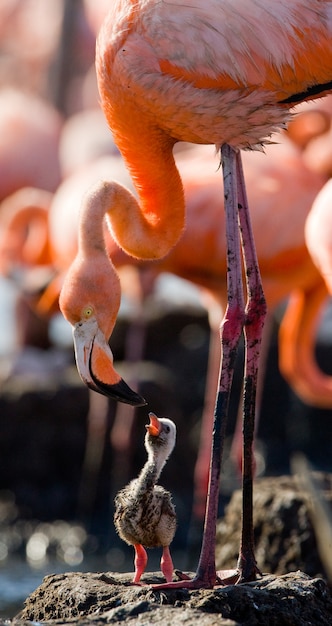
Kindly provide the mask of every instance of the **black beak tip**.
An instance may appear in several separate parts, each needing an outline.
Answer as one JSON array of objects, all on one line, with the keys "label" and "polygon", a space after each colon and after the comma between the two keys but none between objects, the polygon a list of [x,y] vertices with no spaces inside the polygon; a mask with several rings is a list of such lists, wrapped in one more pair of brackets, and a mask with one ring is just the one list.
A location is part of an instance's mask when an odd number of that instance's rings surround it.
[{"label": "black beak tip", "polygon": [[125,403],[131,405],[135,407],[141,407],[146,405],[147,401],[140,395],[131,389],[123,379],[121,378],[119,382],[113,385],[109,385],[93,377],[93,382],[88,382],[88,387],[97,392],[107,396],[116,400],[120,402]]}]

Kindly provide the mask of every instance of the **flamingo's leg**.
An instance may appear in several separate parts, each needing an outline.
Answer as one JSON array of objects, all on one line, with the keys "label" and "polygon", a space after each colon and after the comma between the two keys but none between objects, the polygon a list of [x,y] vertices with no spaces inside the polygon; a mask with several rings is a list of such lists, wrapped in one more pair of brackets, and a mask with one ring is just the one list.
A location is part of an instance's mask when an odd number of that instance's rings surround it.
[{"label": "flamingo's leg", "polygon": [[239,578],[238,582],[254,580],[259,572],[254,553],[253,510],[254,437],[255,427],[255,413],[259,358],[265,318],[267,312],[252,230],[243,174],[240,152],[235,152],[238,184],[238,213],[245,272],[246,277],[247,299],[244,328],[245,350],[244,392],[243,411],[243,422],[242,487],[243,496],[242,505],[242,532],[239,558],[238,562]]},{"label": "flamingo's leg", "polygon": [[166,547],[163,547],[163,551],[160,563],[162,572],[165,577],[166,581],[168,582],[172,581],[172,576],[174,568],[173,566],[173,562],[171,556],[170,551],[168,546],[164,546]]},{"label": "flamingo's leg", "polygon": [[239,576],[238,569],[216,574],[215,559],[216,523],[218,511],[219,490],[222,454],[231,388],[237,352],[240,339],[245,321],[245,312],[242,277],[242,262],[241,258],[238,213],[237,172],[237,161],[236,152],[229,146],[225,144],[221,149],[223,168],[226,221],[227,253],[227,280],[228,304],[220,329],[222,353],[219,382],[214,419],[208,493],[202,546],[199,562],[195,578],[191,580],[183,580],[154,586],[155,589],[178,588],[211,588],[219,583],[234,582]]},{"label": "flamingo's leg", "polygon": [[134,561],[135,569],[135,574],[133,579],[133,583],[139,583],[141,577],[145,570],[148,560],[147,554],[145,548],[140,544],[134,544],[135,553],[135,557]]}]

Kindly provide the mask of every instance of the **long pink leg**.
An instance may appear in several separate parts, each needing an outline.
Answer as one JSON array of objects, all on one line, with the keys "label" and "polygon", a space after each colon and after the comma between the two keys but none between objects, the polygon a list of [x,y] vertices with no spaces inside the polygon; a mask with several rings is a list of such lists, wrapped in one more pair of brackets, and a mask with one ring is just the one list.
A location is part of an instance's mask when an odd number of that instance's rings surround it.
[{"label": "long pink leg", "polygon": [[[252,490],[253,474],[253,444],[258,363],[262,332],[266,313],[266,307],[251,227],[243,177],[240,153],[226,144],[221,149],[224,183],[227,248],[227,277],[228,305],[221,326],[221,336],[222,352],[219,388],[215,408],[208,494],[202,545],[198,568],[194,579],[158,585],[154,588],[208,588],[220,583],[241,582],[253,580],[259,572],[254,555]],[[244,384],[243,421],[243,487],[242,532],[239,558],[236,570],[229,570],[217,573],[215,566],[215,547],[221,463],[230,394],[237,352],[242,330],[244,328],[246,353]],[[241,231],[241,242],[246,276],[247,304],[244,308],[244,301],[239,231]]]},{"label": "long pink leg", "polygon": [[242,529],[240,551],[238,563],[239,577],[239,582],[254,580],[259,573],[254,554],[253,506],[254,437],[255,427],[256,394],[258,377],[258,369],[263,330],[267,309],[264,295],[251,225],[240,152],[235,153],[238,187],[238,212],[246,280],[247,298],[244,329],[245,349],[244,393],[243,408],[243,443],[242,490],[243,494],[242,507]]},{"label": "long pink leg", "polygon": [[197,457],[194,470],[193,518],[192,522],[194,530],[196,526],[200,525],[204,519],[209,475],[209,462],[211,455],[213,420],[212,420],[218,383],[219,368],[221,355],[220,352],[220,316],[219,314],[218,328],[214,320],[216,316],[215,310],[218,306],[218,312],[221,306],[215,304],[209,309],[210,333],[210,338],[206,379],[206,383],[200,433],[200,438]]},{"label": "long pink leg", "polygon": [[141,577],[145,570],[147,563],[148,559],[146,551],[141,544],[134,544],[135,553],[135,557],[134,561],[135,569],[135,574],[133,579],[133,583],[139,583]]},{"label": "long pink leg", "polygon": [[174,566],[173,568],[173,563],[168,545],[163,548],[163,551],[160,564],[161,566],[161,570],[167,582],[168,582],[172,581],[172,577]]}]

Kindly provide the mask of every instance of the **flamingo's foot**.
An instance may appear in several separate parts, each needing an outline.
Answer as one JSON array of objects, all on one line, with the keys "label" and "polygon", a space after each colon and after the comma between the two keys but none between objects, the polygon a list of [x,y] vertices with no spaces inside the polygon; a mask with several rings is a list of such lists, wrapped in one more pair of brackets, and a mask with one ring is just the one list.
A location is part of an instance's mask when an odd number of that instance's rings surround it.
[{"label": "flamingo's foot", "polygon": [[220,582],[220,586],[231,585],[236,585],[255,581],[259,577],[260,579],[263,575],[259,569],[257,565],[255,560],[246,561],[243,559],[238,565],[236,569],[222,570],[216,572],[217,578]]},{"label": "flamingo's foot", "polygon": [[156,584],[151,586],[152,589],[157,591],[160,590],[164,590],[171,589],[169,590],[180,589],[191,589],[212,588],[212,586],[201,578],[197,577],[191,579],[183,579],[176,581],[162,583]]},{"label": "flamingo's foot", "polygon": [[256,560],[253,553],[248,553],[246,557],[241,552],[237,565],[239,575],[236,584],[248,583],[254,581],[263,576],[257,565]]},{"label": "flamingo's foot", "polygon": [[240,573],[239,569],[235,568],[233,569],[217,570],[216,575],[217,581],[217,585],[214,586],[224,586],[238,584],[240,575]]},{"label": "flamingo's foot", "polygon": [[239,574],[238,579],[235,584],[239,584],[251,582],[263,577],[262,573],[257,566],[254,568],[249,572],[244,571],[243,569],[239,569],[238,572]]},{"label": "flamingo's foot", "polygon": [[237,583],[240,573],[238,569],[226,570],[220,571],[211,577],[209,576],[197,573],[192,579],[187,574],[175,569],[175,573],[179,580],[171,582],[161,583],[152,585],[152,589],[156,590],[179,589],[210,589],[217,587],[224,586]]},{"label": "flamingo's foot", "polygon": [[236,585],[253,581],[262,576],[261,572],[256,565],[249,572],[239,568],[220,570],[216,572],[215,576],[210,577],[197,573],[192,579],[186,574],[178,570],[174,572],[179,579],[180,580],[175,581],[155,584],[150,587],[154,590],[181,589],[209,589],[221,587],[229,585]]}]

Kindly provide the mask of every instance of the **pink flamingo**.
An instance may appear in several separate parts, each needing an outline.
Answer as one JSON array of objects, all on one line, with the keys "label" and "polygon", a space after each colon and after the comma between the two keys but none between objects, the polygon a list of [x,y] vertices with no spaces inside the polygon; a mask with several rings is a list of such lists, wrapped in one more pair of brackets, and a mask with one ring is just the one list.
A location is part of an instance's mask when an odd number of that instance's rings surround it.
[{"label": "pink flamingo", "polygon": [[[332,179],[329,179],[317,195],[314,201],[305,223],[305,240],[310,254],[325,283],[325,291],[322,287],[321,292],[317,297],[325,302],[327,295],[332,295],[332,220],[331,216],[332,196]],[[320,385],[317,390],[325,399],[328,391],[332,392],[332,385],[330,376],[322,374],[320,378]],[[301,355],[302,361],[306,358],[307,343],[304,341]],[[312,371],[311,376],[315,384],[315,378],[316,372]],[[311,306],[315,307],[315,298],[311,298]],[[298,293],[297,296],[304,309],[304,305],[301,302],[301,297]],[[309,311],[305,314],[310,317],[310,306]]]},{"label": "pink flamingo", "polygon": [[26,94],[16,89],[7,88],[0,90],[0,133],[1,137],[0,152],[0,201],[21,187],[30,186],[39,187],[48,191],[54,191],[60,182],[60,169],[58,153],[58,146],[62,123],[61,117],[53,107],[40,98]]},{"label": "pink flamingo", "polygon": [[302,149],[302,154],[304,162],[310,169],[326,176],[330,177],[332,173],[332,96],[330,95],[321,100],[303,104],[297,108],[297,114],[291,122],[288,129],[290,138]]},{"label": "pink flamingo", "polygon": [[50,192],[32,187],[22,187],[5,198],[0,204],[0,273],[13,281],[16,286],[16,301],[15,305],[16,327],[15,342],[16,348],[21,350],[30,346],[48,348],[50,344],[48,333],[48,321],[42,318],[37,311],[37,307],[40,291],[49,281],[52,260],[48,232],[48,212],[52,196]]},{"label": "pink flamingo", "polygon": [[[325,374],[318,368],[313,358],[314,340],[319,321],[319,313],[326,301],[327,295],[332,291],[327,279],[315,285],[308,284],[304,290],[298,287],[292,291],[281,325],[279,335],[279,366],[284,377],[304,402],[323,408],[330,408],[332,387],[330,376]],[[332,95],[312,103],[304,103],[297,108],[297,114],[291,121],[288,128],[288,136],[301,150],[303,162],[311,172],[317,172],[326,178],[332,175],[332,164],[331,136],[332,132]],[[312,257],[321,275],[326,278],[326,255],[330,229],[327,203],[329,184],[326,184],[326,191],[322,191],[314,203],[307,219],[305,239]]]},{"label": "pink flamingo", "polygon": [[48,230],[48,212],[51,202],[52,196],[50,192],[33,187],[23,187],[8,196],[0,204],[0,273],[8,277],[18,269],[49,265],[51,261],[51,255]]},{"label": "pink flamingo", "polygon": [[316,266],[320,272],[325,282],[329,294],[332,295],[332,219],[331,215],[332,197],[332,178],[324,186],[318,194],[308,215],[305,226],[305,237],[308,249]]},{"label": "pink flamingo", "polygon": [[[108,339],[113,329],[120,300],[119,281],[104,252],[102,229],[92,226],[93,217],[108,212],[113,236],[126,252],[139,258],[154,259],[165,255],[178,240],[183,230],[185,206],[181,181],[172,153],[176,141],[221,145],[226,215],[228,305],[221,328],[222,359],[214,422],[209,489],[201,554],[195,578],[166,586],[210,587],[224,579],[242,581],[254,579],[259,574],[254,553],[252,514],[252,454],[258,362],[266,306],[253,242],[239,149],[261,147],[270,134],[287,123],[290,109],[299,102],[325,94],[332,89],[331,2],[314,0],[273,3],[211,0],[202,7],[187,3],[117,0],[111,8],[98,39],[96,62],[101,103],[115,140],[125,160],[138,192],[139,202],[120,185],[105,182],[98,184],[86,198],[79,233],[79,252],[67,275],[60,299],[61,310],[74,327],[77,362],[83,379],[91,388],[139,405],[144,400],[127,389],[114,369]],[[222,450],[235,357],[242,329],[245,335],[243,486],[242,538],[237,569],[230,574],[217,574],[215,566],[215,535]],[[244,260],[248,301],[244,306],[239,229]]]}]

